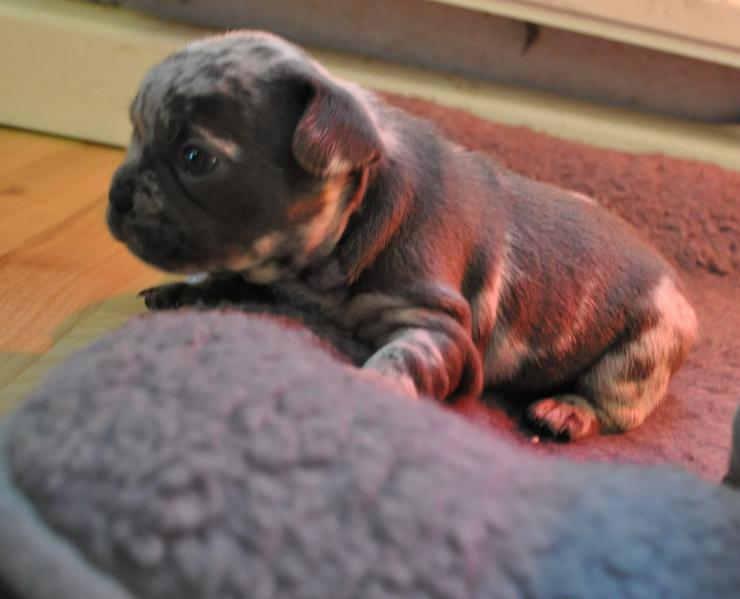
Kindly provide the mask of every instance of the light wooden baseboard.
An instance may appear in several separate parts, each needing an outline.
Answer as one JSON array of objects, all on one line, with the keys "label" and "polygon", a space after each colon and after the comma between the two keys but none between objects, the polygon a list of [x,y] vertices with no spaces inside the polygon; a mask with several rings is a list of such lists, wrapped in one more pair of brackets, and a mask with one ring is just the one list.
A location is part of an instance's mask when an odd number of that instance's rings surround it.
[{"label": "light wooden baseboard", "polygon": [[[1,124],[115,145],[124,145],[128,139],[127,106],[148,66],[207,31],[181,26],[115,9],[69,0],[1,0],[0,5],[0,37],[4,54],[0,60],[0,81],[4,81],[0,113]],[[375,89],[420,97],[465,110],[494,121],[525,126],[554,135],[599,146],[635,152],[658,152],[712,162],[740,170],[740,130],[735,127],[698,124],[564,99],[548,95],[344,55],[317,50],[312,53],[338,75]]]},{"label": "light wooden baseboard", "polygon": [[740,4],[735,0],[696,0],[680,2],[676,0],[432,0],[436,2],[530,22],[670,53],[740,68]]}]

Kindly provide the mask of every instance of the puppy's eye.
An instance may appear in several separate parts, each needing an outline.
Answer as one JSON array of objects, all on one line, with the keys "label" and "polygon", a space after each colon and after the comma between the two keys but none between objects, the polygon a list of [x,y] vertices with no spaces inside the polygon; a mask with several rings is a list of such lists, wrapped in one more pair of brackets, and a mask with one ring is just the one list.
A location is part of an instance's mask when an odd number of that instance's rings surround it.
[{"label": "puppy's eye", "polygon": [[182,151],[181,165],[185,172],[193,176],[203,176],[213,171],[218,161],[217,157],[205,150],[195,145],[185,145]]}]

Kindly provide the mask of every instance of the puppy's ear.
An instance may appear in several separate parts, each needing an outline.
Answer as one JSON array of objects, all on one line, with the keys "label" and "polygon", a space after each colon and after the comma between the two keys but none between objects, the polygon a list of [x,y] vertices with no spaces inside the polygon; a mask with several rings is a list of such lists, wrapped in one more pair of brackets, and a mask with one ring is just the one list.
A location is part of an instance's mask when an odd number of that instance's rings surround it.
[{"label": "puppy's ear", "polygon": [[327,79],[303,75],[302,82],[306,100],[305,109],[295,130],[292,146],[296,160],[307,171],[317,176],[327,176],[355,170],[374,163],[381,157],[382,144],[376,121],[370,113],[371,108],[350,90]]}]

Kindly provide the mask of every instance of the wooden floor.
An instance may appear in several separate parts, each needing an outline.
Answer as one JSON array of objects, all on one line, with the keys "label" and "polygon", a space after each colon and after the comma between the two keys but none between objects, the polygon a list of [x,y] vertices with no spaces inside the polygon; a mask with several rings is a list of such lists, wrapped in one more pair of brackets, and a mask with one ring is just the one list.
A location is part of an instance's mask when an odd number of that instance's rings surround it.
[{"label": "wooden floor", "polygon": [[0,416],[16,403],[43,372],[70,352],[118,325],[144,308],[136,297],[137,291],[162,279],[162,275],[134,259],[121,244],[114,241],[106,229],[104,215],[108,183],[123,154],[120,150],[0,128]]}]

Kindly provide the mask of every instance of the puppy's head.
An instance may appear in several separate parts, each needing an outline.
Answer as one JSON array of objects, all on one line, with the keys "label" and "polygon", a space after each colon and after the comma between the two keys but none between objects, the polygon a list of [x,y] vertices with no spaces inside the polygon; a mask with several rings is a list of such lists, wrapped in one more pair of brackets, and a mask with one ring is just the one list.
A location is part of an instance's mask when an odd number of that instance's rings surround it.
[{"label": "puppy's head", "polygon": [[357,88],[336,80],[298,48],[273,35],[257,32],[240,32],[198,41],[154,67],[146,76],[129,111],[134,133],[124,162],[114,175],[110,190],[107,220],[112,233],[140,258],[164,270],[177,272],[237,270],[255,282],[272,282],[294,272],[332,249],[361,198],[360,187],[369,166],[379,159],[383,151],[378,122],[370,98]]}]

